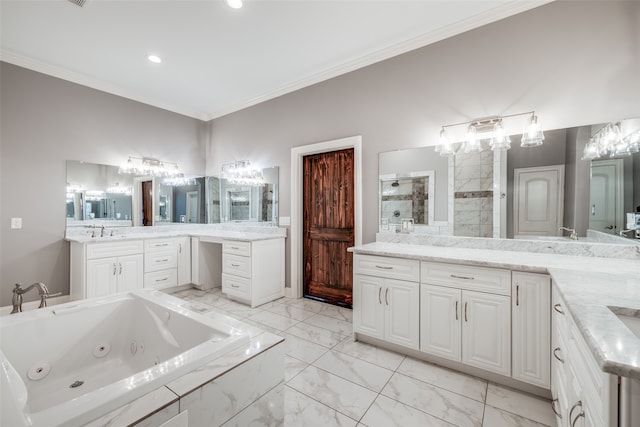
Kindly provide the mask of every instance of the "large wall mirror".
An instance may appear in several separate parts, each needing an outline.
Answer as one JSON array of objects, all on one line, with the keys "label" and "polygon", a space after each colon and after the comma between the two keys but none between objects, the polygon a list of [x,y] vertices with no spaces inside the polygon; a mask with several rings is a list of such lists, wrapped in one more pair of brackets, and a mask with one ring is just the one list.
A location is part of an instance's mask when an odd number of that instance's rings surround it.
[{"label": "large wall mirror", "polygon": [[75,161],[67,161],[66,210],[67,226],[105,225],[114,226],[132,226],[132,202],[133,180],[132,176],[118,174],[118,167],[114,166]]},{"label": "large wall mirror", "polygon": [[278,193],[279,167],[262,168],[262,175],[264,182],[259,184],[247,183],[220,178],[220,197],[219,199],[221,218],[221,222],[256,222],[269,223],[277,225],[278,213]]},{"label": "large wall mirror", "polygon": [[189,175],[168,178],[120,174],[118,166],[98,164],[76,161],[67,161],[67,182],[66,207],[67,227],[88,226],[105,226],[110,227],[140,225],[199,224],[227,222],[260,222],[277,224],[278,212],[278,167],[263,168],[264,185],[242,185],[212,176]]},{"label": "large wall mirror", "polygon": [[[545,131],[545,142],[541,147],[523,148],[519,146],[519,136],[512,136],[512,149],[495,155],[490,149],[480,153],[458,154],[452,159],[453,171],[445,200],[435,197],[436,220],[448,220],[446,208],[450,206],[454,227],[440,229],[440,233],[460,236],[551,239],[568,237],[569,233],[558,229],[562,226],[575,229],[579,237],[585,237],[588,230],[617,235],[630,227],[634,215],[640,213],[640,152],[611,157],[610,152],[597,159],[582,159],[585,146],[607,123]],[[434,151],[434,146],[379,154],[379,175],[396,173],[405,174],[409,171],[425,170],[424,166],[440,162],[444,168],[448,160]],[[640,130],[640,118],[617,121],[624,137]],[[447,176],[435,173],[435,191],[437,196],[443,178]],[[632,238],[635,233],[627,233],[627,237]]]}]

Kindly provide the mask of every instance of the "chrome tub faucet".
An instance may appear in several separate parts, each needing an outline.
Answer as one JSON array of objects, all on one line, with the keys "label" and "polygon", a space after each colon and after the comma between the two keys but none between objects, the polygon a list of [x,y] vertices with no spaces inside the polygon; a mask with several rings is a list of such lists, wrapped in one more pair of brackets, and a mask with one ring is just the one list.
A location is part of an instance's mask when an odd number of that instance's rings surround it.
[{"label": "chrome tub faucet", "polygon": [[32,289],[37,288],[41,300],[40,304],[38,308],[42,308],[46,307],[46,299],[52,297],[61,295],[63,293],[59,292],[54,294],[50,294],[48,289],[44,283],[38,282],[23,289],[20,283],[16,283],[13,292],[12,302],[13,308],[11,314],[22,312],[23,295]]}]

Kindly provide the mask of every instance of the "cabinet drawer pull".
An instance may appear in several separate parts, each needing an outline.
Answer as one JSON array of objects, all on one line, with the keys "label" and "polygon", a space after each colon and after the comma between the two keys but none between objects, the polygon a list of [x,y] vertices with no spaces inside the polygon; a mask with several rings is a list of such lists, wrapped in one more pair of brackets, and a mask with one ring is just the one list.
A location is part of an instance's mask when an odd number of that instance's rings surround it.
[{"label": "cabinet drawer pull", "polygon": [[237,264],[232,263],[231,266],[234,267],[241,267],[239,266],[241,265]]},{"label": "cabinet drawer pull", "polygon": [[237,250],[241,249],[240,248],[236,246],[230,246],[230,249]]},{"label": "cabinet drawer pull", "polygon": [[455,306],[455,317],[456,321],[459,320],[458,311],[458,305],[459,303],[456,299]]},{"label": "cabinet drawer pull", "polygon": [[582,412],[578,413],[576,417],[573,421],[571,425],[571,427],[575,427],[575,425],[577,421],[580,417],[584,417],[585,415],[584,411],[580,411]]},{"label": "cabinet drawer pull", "polygon": [[519,306],[519,284],[516,284],[516,306]]},{"label": "cabinet drawer pull", "polygon": [[474,280],[474,277],[468,276],[462,276],[451,274],[450,273],[450,277],[459,279],[468,280]]},{"label": "cabinet drawer pull", "polygon": [[234,288],[239,288],[239,285],[231,284],[231,287]]},{"label": "cabinet drawer pull", "polygon": [[558,356],[558,352],[561,351],[560,347],[556,347],[553,351],[553,354],[556,359],[562,363],[564,363],[564,359]]},{"label": "cabinet drawer pull", "polygon": [[154,262],[158,263],[167,262],[170,260],[168,259],[164,258],[166,259],[155,259],[157,260]]},{"label": "cabinet drawer pull", "polygon": [[551,400],[551,402],[552,410],[557,417],[561,419],[562,419],[562,414],[556,409],[555,404],[557,401],[558,403],[558,398]]},{"label": "cabinet drawer pull", "polygon": [[158,243],[160,244],[156,244],[155,247],[165,247],[169,245],[169,243]]},{"label": "cabinet drawer pull", "polygon": [[561,305],[562,304],[558,303],[554,305],[554,310],[560,314],[564,315],[565,314],[563,310],[561,309]]},{"label": "cabinet drawer pull", "polygon": [[157,282],[155,283],[167,281],[168,279],[168,277],[164,277],[166,278],[158,279],[154,280]]},{"label": "cabinet drawer pull", "polygon": [[379,304],[382,304],[381,295],[382,288],[380,286],[379,291]]},{"label": "cabinet drawer pull", "polygon": [[381,269],[388,270],[392,270],[393,268],[393,266],[385,266],[375,265],[376,268]]},{"label": "cabinet drawer pull", "polygon": [[570,419],[572,419],[572,415],[574,411],[578,406],[582,407],[582,403],[581,400],[579,400],[572,406],[569,412],[569,419],[571,423],[571,426],[573,427],[576,421],[580,416],[584,416],[584,412],[579,413],[573,421]]},{"label": "cabinet drawer pull", "polygon": [[468,322],[467,312],[467,308],[468,304],[466,301],[464,307],[464,312],[465,322]]},{"label": "cabinet drawer pull", "polygon": [[386,288],[385,295],[385,301],[387,306],[389,305],[388,298],[388,296],[389,288]]},{"label": "cabinet drawer pull", "polygon": [[179,246],[178,253],[182,253],[182,245],[183,244],[179,243],[178,248]]}]

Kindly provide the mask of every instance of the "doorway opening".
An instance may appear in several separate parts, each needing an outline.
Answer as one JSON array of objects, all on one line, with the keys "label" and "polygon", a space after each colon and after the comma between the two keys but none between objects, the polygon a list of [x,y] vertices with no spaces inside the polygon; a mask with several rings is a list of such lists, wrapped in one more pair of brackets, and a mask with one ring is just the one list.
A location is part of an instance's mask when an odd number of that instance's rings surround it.
[{"label": "doorway opening", "polygon": [[[353,180],[352,184],[353,192],[353,245],[362,245],[362,167],[361,136],[354,136],[310,145],[292,148],[291,153],[291,241],[291,287],[286,289],[286,296],[297,298],[304,296],[304,274],[306,269],[304,255],[304,199],[303,195],[304,183],[304,160],[305,156],[338,151],[348,149],[353,149]],[[352,278],[352,267],[348,266],[349,274]]]},{"label": "doorway opening", "polygon": [[153,226],[153,183],[152,179],[147,181],[142,181],[142,226]]}]

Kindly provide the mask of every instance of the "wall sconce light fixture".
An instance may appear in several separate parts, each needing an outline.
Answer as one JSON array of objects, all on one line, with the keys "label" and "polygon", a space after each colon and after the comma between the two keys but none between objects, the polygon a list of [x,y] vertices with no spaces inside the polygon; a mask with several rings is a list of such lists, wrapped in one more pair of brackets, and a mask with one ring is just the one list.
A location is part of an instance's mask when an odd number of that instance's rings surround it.
[{"label": "wall sconce light fixture", "polygon": [[130,174],[147,176],[174,177],[183,176],[179,171],[177,163],[164,161],[161,161],[157,159],[145,157],[144,158],[132,157],[130,156],[126,164],[120,167],[118,173],[123,174]]},{"label": "wall sconce light fixture", "polygon": [[615,123],[609,123],[604,126],[594,134],[584,148],[582,159],[587,160],[599,159],[604,156],[609,155],[610,158],[624,157],[629,156],[640,151],[640,129],[637,129],[625,136],[622,136],[621,127],[619,122]]},{"label": "wall sconce light fixture", "polygon": [[234,184],[259,186],[264,184],[264,178],[261,170],[252,168],[250,162],[246,160],[223,164],[222,166],[220,178],[225,179]]},{"label": "wall sconce light fixture", "polygon": [[[450,156],[455,155],[459,150],[465,153],[480,152],[484,150],[482,142],[487,140],[490,149],[494,151],[507,150],[511,148],[511,140],[505,129],[504,122],[520,116],[531,115],[523,132],[521,142],[521,147],[533,147],[541,145],[544,139],[544,135],[538,124],[538,119],[534,111],[529,112],[500,116],[492,116],[455,124],[443,125],[440,134],[440,141],[434,150],[444,156]],[[446,129],[459,126],[467,126],[465,139],[458,145],[458,141],[452,141]]]}]

